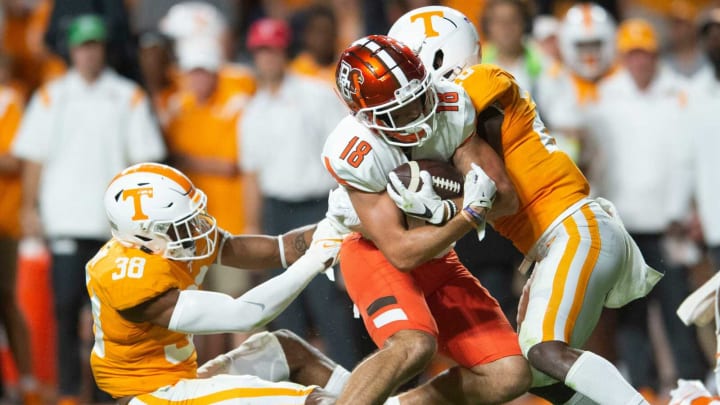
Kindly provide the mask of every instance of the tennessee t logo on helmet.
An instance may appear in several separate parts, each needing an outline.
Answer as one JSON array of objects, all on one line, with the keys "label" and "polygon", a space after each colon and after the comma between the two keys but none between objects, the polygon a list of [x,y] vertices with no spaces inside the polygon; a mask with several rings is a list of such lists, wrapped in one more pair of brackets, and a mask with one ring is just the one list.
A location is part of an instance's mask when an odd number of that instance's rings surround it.
[{"label": "tennessee t logo on helmet", "polygon": [[441,34],[433,28],[432,17],[436,16],[442,18],[444,15],[442,10],[433,10],[431,11],[427,11],[411,15],[410,18],[410,22],[414,22],[419,19],[422,19],[424,25],[425,35],[427,37],[435,37]]},{"label": "tennessee t logo on helmet", "polygon": [[142,188],[127,189],[123,189],[121,197],[123,201],[129,198],[133,200],[134,210],[134,214],[131,219],[134,220],[145,220],[150,218],[143,212],[141,200],[142,200],[142,196],[153,197],[153,187],[140,187]]}]

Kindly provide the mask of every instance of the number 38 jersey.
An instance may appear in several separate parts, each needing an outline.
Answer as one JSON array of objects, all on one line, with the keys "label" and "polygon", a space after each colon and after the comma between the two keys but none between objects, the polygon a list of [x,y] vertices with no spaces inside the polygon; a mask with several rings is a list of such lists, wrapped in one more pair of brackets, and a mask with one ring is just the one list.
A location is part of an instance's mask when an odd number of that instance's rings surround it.
[{"label": "number 38 jersey", "polygon": [[[400,165],[408,161],[408,157],[401,148],[385,143],[381,137],[366,127],[353,116],[348,116],[342,120],[327,138],[322,154],[323,164],[340,185],[367,192],[384,192],[388,181],[388,173]],[[449,161],[456,149],[474,133],[476,115],[471,101],[463,90],[454,83],[442,82],[434,84],[440,101],[434,118],[435,128],[431,136],[420,146],[411,147],[409,154],[412,160],[427,159]]]},{"label": "number 38 jersey", "polygon": [[[137,323],[126,320],[117,312],[134,307],[151,299],[170,289],[195,289],[200,285],[209,267],[216,259],[218,250],[209,258],[187,262],[168,260],[159,255],[146,253],[139,249],[124,246],[115,239],[111,239],[86,266],[86,282],[93,314],[95,341],[91,356],[91,364],[97,385],[115,398],[151,392],[161,387],[175,383],[184,378],[196,378],[196,354],[191,335],[174,332],[147,322]],[[219,232],[219,237],[223,238],[223,232]]]}]

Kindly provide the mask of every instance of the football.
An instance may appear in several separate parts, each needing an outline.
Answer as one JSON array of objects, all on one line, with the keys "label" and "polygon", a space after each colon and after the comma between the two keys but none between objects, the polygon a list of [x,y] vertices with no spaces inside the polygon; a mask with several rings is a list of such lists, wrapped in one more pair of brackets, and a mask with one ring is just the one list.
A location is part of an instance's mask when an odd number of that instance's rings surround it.
[{"label": "football", "polygon": [[433,187],[436,193],[443,199],[455,198],[462,195],[462,189],[464,181],[463,175],[453,166],[447,162],[432,160],[418,160],[408,162],[396,167],[393,171],[406,188],[412,191],[418,191],[422,186],[422,180],[419,173],[424,170],[429,172],[433,181]]}]

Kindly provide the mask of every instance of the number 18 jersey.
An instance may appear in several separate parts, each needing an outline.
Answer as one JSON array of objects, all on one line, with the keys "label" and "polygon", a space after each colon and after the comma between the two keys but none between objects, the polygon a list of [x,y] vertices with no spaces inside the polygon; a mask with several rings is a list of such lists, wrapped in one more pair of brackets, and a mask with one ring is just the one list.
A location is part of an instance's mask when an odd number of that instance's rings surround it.
[{"label": "number 18 jersey", "polygon": [[323,164],[339,184],[361,191],[378,193],[384,191],[388,182],[388,173],[408,160],[429,159],[449,162],[457,148],[473,134],[475,129],[476,115],[471,101],[463,89],[453,83],[444,81],[434,84],[440,101],[434,117],[435,125],[433,133],[422,145],[410,148],[406,151],[399,147],[388,144],[377,134],[366,127],[353,116],[349,116],[342,120],[327,138],[322,155]]}]

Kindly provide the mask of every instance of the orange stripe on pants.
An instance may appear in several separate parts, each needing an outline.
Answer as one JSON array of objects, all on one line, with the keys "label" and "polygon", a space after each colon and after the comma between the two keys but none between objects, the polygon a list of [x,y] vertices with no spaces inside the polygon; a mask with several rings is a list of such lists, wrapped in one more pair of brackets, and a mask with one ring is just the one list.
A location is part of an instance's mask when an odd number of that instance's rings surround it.
[{"label": "orange stripe on pants", "polygon": [[236,388],[218,392],[194,398],[190,398],[179,400],[171,400],[157,397],[151,394],[144,394],[136,397],[138,400],[150,405],[163,405],[184,404],[193,403],[191,404],[204,405],[211,404],[235,398],[249,398],[289,396],[298,397],[305,396],[311,393],[316,387],[311,387],[303,390],[299,390],[290,388],[251,388]]},{"label": "orange stripe on pants", "polygon": [[563,225],[569,237],[567,247],[559,264],[556,273],[548,306],[548,310],[543,321],[543,336],[542,341],[555,340],[554,335],[554,327],[557,317],[558,310],[563,296],[567,278],[579,245],[580,238],[575,220],[571,216],[563,221]]},{"label": "orange stripe on pants", "polygon": [[594,268],[597,263],[601,247],[601,240],[597,221],[594,214],[589,206],[585,205],[581,210],[586,220],[590,234],[591,240],[591,245],[587,256],[583,264],[577,284],[576,290],[572,305],[565,326],[564,335],[566,343],[570,341],[570,335],[574,329],[577,318],[581,310],[588,284]]}]

